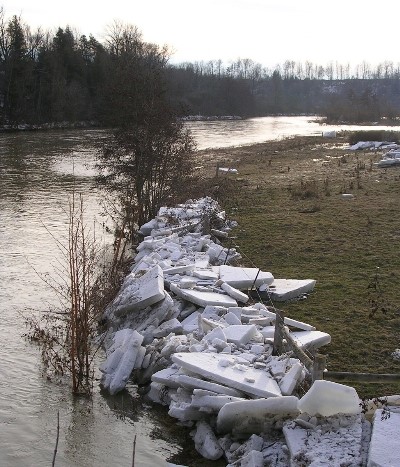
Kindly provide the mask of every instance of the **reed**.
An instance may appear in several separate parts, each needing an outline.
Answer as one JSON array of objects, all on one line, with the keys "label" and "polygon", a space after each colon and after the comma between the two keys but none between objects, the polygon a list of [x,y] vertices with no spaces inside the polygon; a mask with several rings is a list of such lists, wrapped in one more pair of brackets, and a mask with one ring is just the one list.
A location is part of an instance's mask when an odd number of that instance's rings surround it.
[{"label": "reed", "polygon": [[91,394],[92,390],[94,366],[94,358],[101,344],[97,339],[99,324],[106,305],[113,297],[120,284],[121,271],[125,246],[122,238],[117,238],[112,258],[108,260],[103,248],[96,237],[94,229],[90,229],[85,219],[85,210],[83,196],[73,193],[69,205],[67,238],[65,242],[52,236],[58,246],[64,261],[52,275],[39,276],[55,293],[59,300],[60,305],[42,313],[38,319],[30,315],[26,320],[29,328],[27,336],[41,346],[44,372],[49,379],[70,377],[73,394]]}]

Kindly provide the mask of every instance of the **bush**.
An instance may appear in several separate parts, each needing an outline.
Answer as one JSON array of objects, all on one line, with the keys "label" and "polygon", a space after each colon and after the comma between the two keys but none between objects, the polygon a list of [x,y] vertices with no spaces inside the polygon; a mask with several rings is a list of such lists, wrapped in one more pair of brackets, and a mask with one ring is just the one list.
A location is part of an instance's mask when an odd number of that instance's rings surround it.
[{"label": "bush", "polygon": [[349,144],[353,145],[354,144],[360,141],[388,141],[392,142],[399,143],[400,137],[400,133],[395,131],[375,130],[370,130],[368,131],[358,131],[350,133],[349,138]]}]

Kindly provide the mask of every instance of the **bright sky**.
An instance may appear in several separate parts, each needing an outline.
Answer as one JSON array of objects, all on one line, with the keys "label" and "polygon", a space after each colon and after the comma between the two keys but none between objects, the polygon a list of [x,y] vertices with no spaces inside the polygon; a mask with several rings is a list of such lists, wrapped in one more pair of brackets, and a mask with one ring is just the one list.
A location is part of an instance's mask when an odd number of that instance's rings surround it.
[{"label": "bright sky", "polygon": [[389,23],[400,14],[400,2],[389,0],[372,1],[340,0],[330,1],[312,0],[108,0],[0,0],[7,18],[17,14],[34,29],[40,25],[48,30],[69,25],[82,34],[92,34],[101,41],[108,26],[115,20],[135,25],[142,31],[144,40],[162,45],[168,44],[174,52],[172,62],[195,61],[217,59],[222,59],[226,64],[238,58],[249,58],[266,66],[270,67],[288,60],[306,62],[306,60],[325,66],[330,61],[354,65],[366,61],[373,65],[386,60],[400,63],[400,51],[395,32],[396,26]]}]

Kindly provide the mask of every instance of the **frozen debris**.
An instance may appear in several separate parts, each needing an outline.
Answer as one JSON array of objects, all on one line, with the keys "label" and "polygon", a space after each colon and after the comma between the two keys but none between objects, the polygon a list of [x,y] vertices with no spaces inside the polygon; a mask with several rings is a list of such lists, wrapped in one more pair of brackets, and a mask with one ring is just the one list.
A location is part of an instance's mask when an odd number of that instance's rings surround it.
[{"label": "frozen debris", "polygon": [[312,292],[316,284],[316,280],[310,279],[301,280],[289,279],[276,279],[267,287],[261,287],[260,290],[262,292],[267,290],[270,296],[273,301],[285,301],[293,299],[305,294]]},{"label": "frozen debris", "polygon": [[[208,197],[171,208],[161,208],[156,218],[143,226],[140,230],[145,237],[138,246],[131,272],[126,278],[114,302],[108,307],[105,315],[109,323],[109,330],[104,343],[108,360],[101,366],[103,386],[113,394],[124,388],[131,374],[136,383],[149,386],[148,399],[167,406],[169,415],[190,426],[197,422],[193,435],[198,451],[209,459],[218,458],[225,454],[226,460],[236,467],[255,467],[268,464],[284,467],[288,464],[288,451],[281,431],[284,421],[291,417],[304,425],[310,422],[299,411],[296,389],[307,373],[300,361],[287,355],[272,356],[276,313],[261,302],[244,306],[253,287],[269,287],[274,281],[272,274],[255,268],[232,267],[229,262],[241,256],[234,248],[225,248],[216,237],[223,241],[233,223],[227,222],[217,203]],[[311,325],[285,317],[285,327],[302,346],[318,346],[330,342],[330,336],[316,331]],[[214,430],[227,434],[218,440]],[[213,236],[206,234],[212,228]]]},{"label": "frozen debris", "polygon": [[290,465],[293,467],[301,467],[305,465],[311,465],[317,467],[324,467],[329,465],[329,467],[358,466],[362,466],[362,420],[360,415],[353,415],[349,416],[337,416],[316,420],[316,425],[314,429],[303,428],[293,422],[286,422],[283,428],[286,441],[290,454]]},{"label": "frozen debris", "polygon": [[312,416],[319,415],[327,417],[338,414],[356,414],[361,413],[360,400],[355,389],[352,387],[324,380],[316,380],[308,391],[299,401],[298,407],[300,411]]},{"label": "frozen debris", "polygon": [[382,409],[378,409],[375,413],[373,421],[372,434],[369,450],[368,459],[368,467],[379,467],[400,466],[400,461],[399,441],[400,437],[400,412],[392,410],[385,413]]},{"label": "frozen debris", "polygon": [[219,276],[222,281],[235,288],[241,290],[246,290],[252,287],[259,287],[264,284],[269,285],[273,283],[274,277],[270,272],[264,272],[257,268],[252,268],[236,267],[225,265],[221,265],[219,268]]},{"label": "frozen debris", "polygon": [[327,130],[322,132],[322,137],[325,138],[336,138],[336,131],[334,130]]},{"label": "frozen debris", "polygon": [[142,309],[154,304],[164,299],[164,281],[162,269],[157,265],[140,277],[132,277],[132,273],[128,276],[126,281],[119,292],[113,303],[114,314],[118,317],[130,312]]},{"label": "frozen debris", "polygon": [[217,419],[217,429],[219,433],[252,434],[267,432],[274,428],[277,421],[295,418],[299,413],[298,406],[298,398],[293,396],[276,397],[264,398],[228,403],[219,411]]},{"label": "frozen debris", "polygon": [[398,143],[393,142],[389,142],[383,141],[385,142],[377,141],[360,141],[345,149],[348,150],[352,150],[352,151],[369,149],[371,150],[375,150],[379,149],[381,150],[398,149],[399,147]]},{"label": "frozen debris", "polygon": [[227,355],[210,353],[193,353],[181,354],[172,355],[173,362],[194,373],[196,373],[212,381],[240,390],[249,395],[261,397],[273,397],[280,396],[281,392],[277,383],[268,373],[262,370],[258,370],[240,363],[235,357]]}]

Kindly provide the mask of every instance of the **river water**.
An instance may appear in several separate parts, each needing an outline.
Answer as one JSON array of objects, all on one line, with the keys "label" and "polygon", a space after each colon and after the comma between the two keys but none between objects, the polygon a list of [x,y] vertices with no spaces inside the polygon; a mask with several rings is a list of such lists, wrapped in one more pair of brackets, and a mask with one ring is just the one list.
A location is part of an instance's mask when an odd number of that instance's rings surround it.
[{"label": "river water", "polygon": [[[101,195],[93,184],[94,147],[105,134],[101,129],[65,131],[0,134],[0,317],[0,467],[51,466],[56,437],[57,411],[60,415],[60,436],[56,466],[119,466],[131,464],[133,439],[137,434],[136,457],[137,465],[165,465],[166,458],[175,463],[195,465],[209,465],[196,457],[186,429],[177,427],[164,408],[144,403],[133,385],[117,396],[108,397],[101,392],[96,381],[93,399],[72,398],[66,385],[50,381],[43,377],[39,349],[21,336],[25,333],[24,316],[31,313],[36,316],[56,300],[53,293],[37,274],[46,274],[64,260],[52,236],[61,239],[66,235],[68,216],[64,213],[73,190],[84,193],[87,218],[99,217]],[[324,129],[308,117],[271,117],[239,121],[205,122],[191,122],[187,124],[198,142],[198,148],[233,146],[276,139],[296,134],[318,134]]]}]

